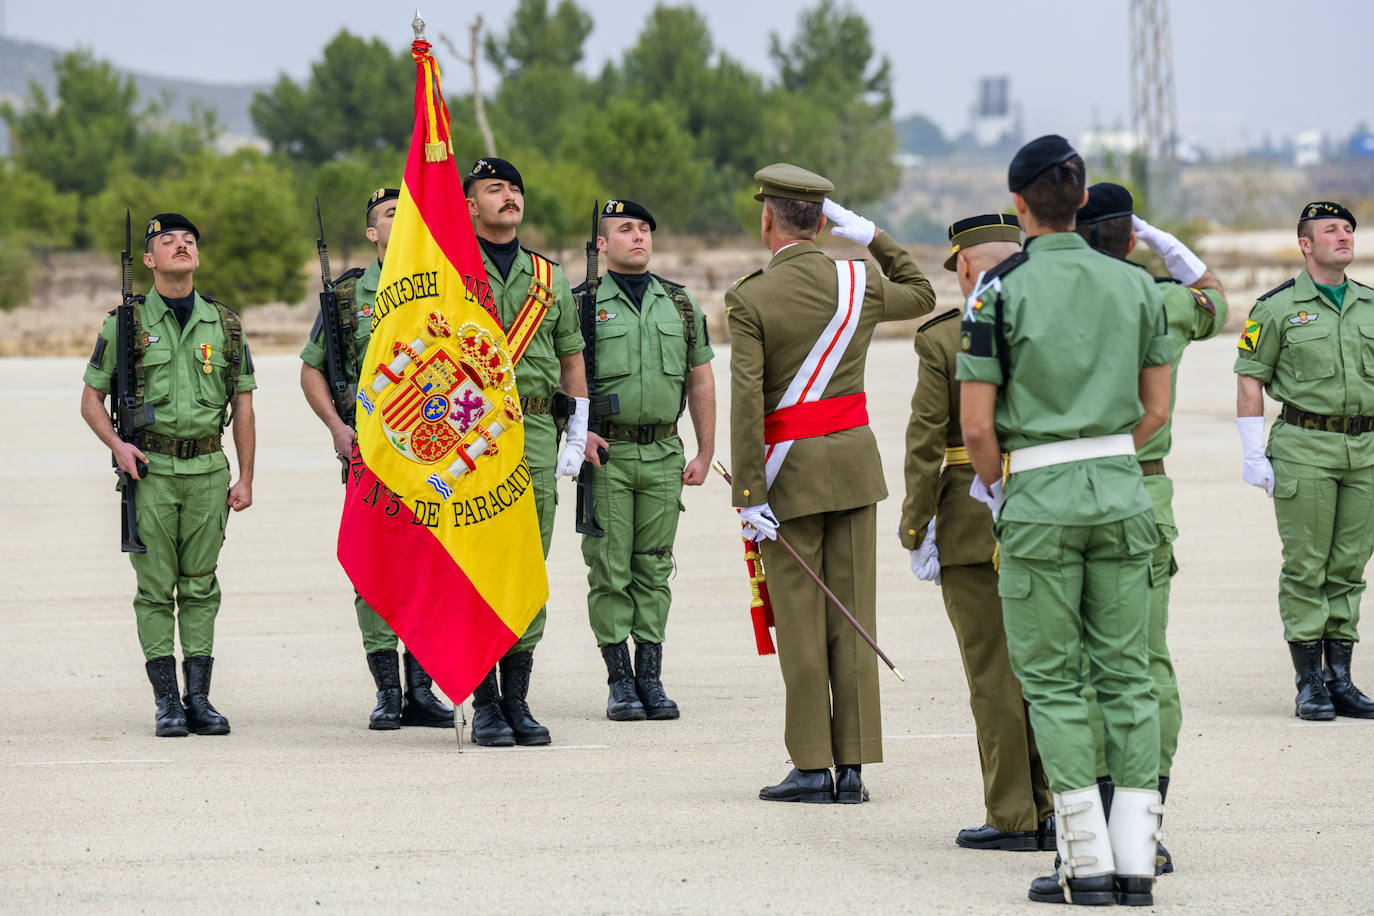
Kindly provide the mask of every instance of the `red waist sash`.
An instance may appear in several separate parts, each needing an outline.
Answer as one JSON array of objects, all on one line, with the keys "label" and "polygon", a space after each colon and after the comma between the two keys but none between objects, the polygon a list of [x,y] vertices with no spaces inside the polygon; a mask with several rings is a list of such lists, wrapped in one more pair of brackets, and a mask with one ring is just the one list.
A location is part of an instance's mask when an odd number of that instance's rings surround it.
[{"label": "red waist sash", "polygon": [[764,442],[770,445],[775,443],[821,436],[868,424],[865,393],[860,393],[800,403],[773,411],[764,418]]}]

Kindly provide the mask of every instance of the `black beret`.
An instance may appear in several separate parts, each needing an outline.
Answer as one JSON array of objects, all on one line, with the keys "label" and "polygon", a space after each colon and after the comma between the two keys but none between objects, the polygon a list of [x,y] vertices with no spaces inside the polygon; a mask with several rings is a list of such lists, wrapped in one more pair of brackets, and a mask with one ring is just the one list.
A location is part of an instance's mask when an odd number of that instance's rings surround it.
[{"label": "black beret", "polygon": [[194,238],[199,241],[199,230],[185,217],[178,213],[168,212],[158,214],[150,219],[147,225],[145,236],[145,243],[156,236],[166,232],[183,230],[191,232]]},{"label": "black beret", "polygon": [[642,220],[647,222],[651,231],[656,231],[656,223],[649,211],[641,205],[633,201],[620,199],[607,200],[601,212],[601,217],[621,217]]},{"label": "black beret", "polygon": [[960,220],[952,224],[947,230],[952,249],[944,264],[945,269],[954,271],[959,251],[983,243],[998,241],[1020,242],[1020,230],[1018,217],[1014,214],[997,213],[980,215]]},{"label": "black beret", "polygon": [[1104,182],[1089,187],[1087,203],[1077,211],[1077,224],[1083,225],[1120,217],[1127,217],[1133,215],[1133,198],[1129,190],[1119,184]]},{"label": "black beret", "polygon": [[1308,220],[1334,218],[1347,220],[1350,224],[1352,229],[1356,228],[1356,221],[1352,213],[1345,207],[1337,203],[1322,201],[1308,203],[1304,208],[1299,218],[1299,224]]},{"label": "black beret", "polygon": [[1078,154],[1064,137],[1052,134],[1039,137],[1023,145],[1015,155],[1009,167],[1008,176],[1009,191],[1018,192],[1038,176],[1048,169],[1063,163]]},{"label": "black beret", "polygon": [[388,200],[397,200],[399,197],[399,189],[380,187],[370,195],[365,212],[370,213],[372,208]]},{"label": "black beret", "polygon": [[490,179],[507,181],[524,193],[523,181],[519,172],[509,161],[495,157],[486,157],[475,162],[470,171],[463,179],[464,190],[466,194],[472,183],[478,180]]}]

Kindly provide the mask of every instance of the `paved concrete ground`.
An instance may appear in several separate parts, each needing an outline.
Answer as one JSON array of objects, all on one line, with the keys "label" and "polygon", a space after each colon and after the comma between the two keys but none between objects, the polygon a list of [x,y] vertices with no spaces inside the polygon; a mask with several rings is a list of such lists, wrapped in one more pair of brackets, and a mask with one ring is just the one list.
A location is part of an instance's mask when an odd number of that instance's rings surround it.
[{"label": "paved concrete ground", "polygon": [[[914,580],[895,537],[880,538],[879,638],[909,680],[882,675],[886,763],[865,768],[874,801],[864,806],[766,805],[756,791],[787,772],[777,660],[754,655],[743,567],[725,485],[716,479],[686,493],[664,679],[685,712],[679,722],[610,723],[604,718],[605,672],[584,617],[585,572],[572,528],[568,482],[549,566],[555,585],[547,637],[537,655],[531,704],[556,739],[549,749],[458,749],[451,730],[367,731],[373,697],[346,581],[332,556],[342,492],[326,434],[300,398],[294,357],[260,358],[255,506],[232,519],[220,567],[223,587],[213,699],[234,726],[230,737],[153,738],[153,707],[129,607],[134,575],[117,549],[117,511],[107,457],[77,416],[81,360],[0,359],[5,434],[0,443],[0,524],[7,535],[0,594],[6,649],[0,671],[0,910],[338,910],[837,913],[1034,911],[1024,896],[1029,879],[1048,870],[1052,854],[965,851],[952,845],[956,830],[983,821],[977,754],[964,679],[937,588]],[[1203,912],[1371,912],[1374,883],[1374,722],[1301,723],[1292,716],[1291,672],[1274,602],[1279,547],[1268,501],[1240,481],[1229,336],[1191,348],[1184,365],[1172,458],[1181,535],[1171,635],[1184,696],[1185,724],[1165,826],[1179,871],[1156,885],[1157,906]],[[916,365],[909,343],[880,342],[870,357],[870,408],[894,495],[880,506],[880,532],[894,531],[900,503],[902,434]],[[1374,690],[1374,654],[1356,651],[1355,680]],[[719,427],[728,461],[728,391],[722,389]],[[728,385],[728,349],[716,358],[717,383]]]}]

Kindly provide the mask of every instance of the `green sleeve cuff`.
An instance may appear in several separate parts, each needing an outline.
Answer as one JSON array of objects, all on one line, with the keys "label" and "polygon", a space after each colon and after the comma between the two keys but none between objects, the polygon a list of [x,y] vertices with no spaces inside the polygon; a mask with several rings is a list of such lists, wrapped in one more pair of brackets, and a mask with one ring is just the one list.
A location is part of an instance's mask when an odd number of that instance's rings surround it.
[{"label": "green sleeve cuff", "polygon": [[1144,368],[1173,363],[1178,347],[1171,334],[1166,333],[1155,337],[1150,341],[1143,364]]},{"label": "green sleeve cuff", "polygon": [[1271,381],[1273,373],[1273,367],[1242,355],[1237,357],[1234,366],[1234,374],[1254,377],[1265,385]]},{"label": "green sleeve cuff", "polygon": [[978,381],[1001,385],[1003,380],[1000,366],[996,357],[976,357],[961,353],[956,357],[956,380],[961,381]]}]

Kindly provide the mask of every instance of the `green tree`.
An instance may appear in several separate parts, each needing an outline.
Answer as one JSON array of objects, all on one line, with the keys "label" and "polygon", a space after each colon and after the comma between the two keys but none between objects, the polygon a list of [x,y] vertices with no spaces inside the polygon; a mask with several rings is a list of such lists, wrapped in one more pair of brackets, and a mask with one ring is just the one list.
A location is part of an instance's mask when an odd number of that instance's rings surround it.
[{"label": "green tree", "polygon": [[[122,247],[125,208],[133,211],[136,251],[141,251],[139,229],[154,212],[173,211],[186,215],[200,230],[201,265],[196,274],[196,288],[237,309],[273,301],[298,302],[305,294],[305,275],[302,269],[311,254],[313,234],[305,225],[303,204],[296,196],[290,174],[257,151],[245,149],[223,157],[207,151],[184,160],[171,173],[154,182],[125,170],[113,175],[109,186],[89,202],[88,230],[101,249],[117,253]],[[136,256],[136,288],[147,289],[152,279]]]},{"label": "green tree", "polygon": [[13,237],[0,236],[0,276],[4,276],[4,282],[0,284],[0,311],[9,311],[25,304],[29,301],[32,291],[32,276],[33,270],[32,257],[26,248],[15,241]]},{"label": "green tree", "polygon": [[[313,171],[311,185],[314,198],[320,202],[326,240],[332,253],[338,256],[339,267],[353,255],[361,253],[364,258],[376,252],[372,243],[366,239],[366,204],[373,191],[380,187],[400,187],[404,161],[395,154],[386,154],[353,152],[323,164]],[[305,200],[305,204],[313,221],[313,200]]]},{"label": "green tree", "polygon": [[0,160],[0,199],[6,202],[0,210],[0,238],[10,237],[11,243],[31,250],[37,248],[66,248],[71,246],[78,229],[78,198],[74,192],[59,192],[50,180],[25,169],[13,162]]},{"label": "green tree", "polygon": [[520,0],[504,36],[487,35],[483,46],[488,59],[505,80],[517,76],[529,69],[543,67],[559,70],[572,70],[582,59],[584,42],[594,26],[591,16],[570,0],[560,0],[555,10],[550,13],[548,0]]},{"label": "green tree", "polygon": [[770,55],[782,78],[768,109],[768,137],[780,140],[796,161],[831,177],[836,183],[836,198],[848,204],[874,203],[896,187],[901,173],[894,161],[895,136],[891,118],[891,66],[885,57],[875,63],[868,25],[862,16],[847,6],[840,7],[832,0],[823,0],[815,7],[800,13],[796,35],[787,44],[774,32],[770,37]]},{"label": "green tree", "polygon": [[354,150],[407,149],[412,131],[415,67],[408,48],[395,52],[379,39],[366,40],[342,30],[325,46],[322,59],[312,64],[310,77],[302,86],[283,74],[271,90],[256,93],[249,110],[256,128],[275,151],[315,164]]}]

